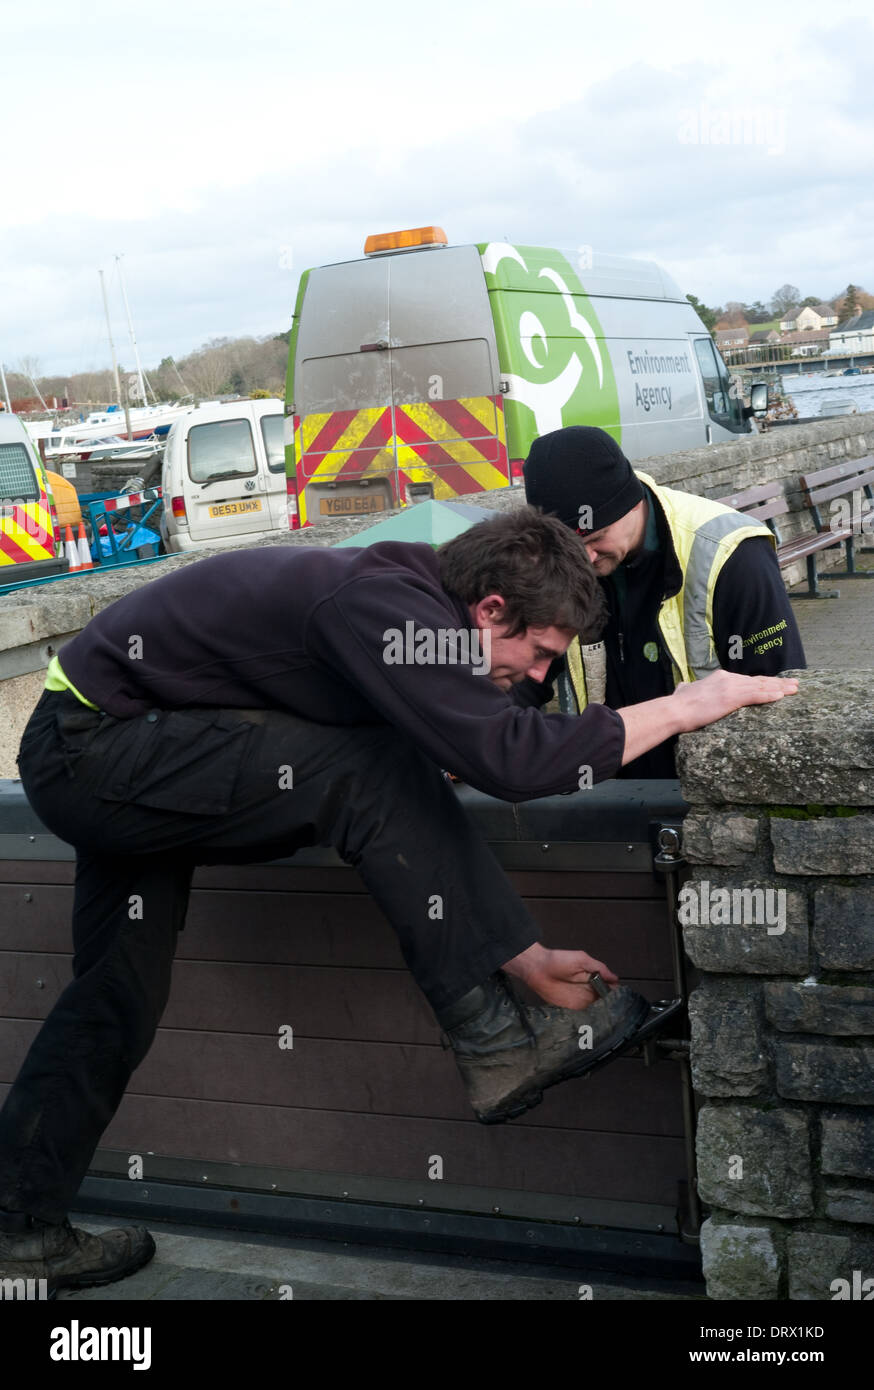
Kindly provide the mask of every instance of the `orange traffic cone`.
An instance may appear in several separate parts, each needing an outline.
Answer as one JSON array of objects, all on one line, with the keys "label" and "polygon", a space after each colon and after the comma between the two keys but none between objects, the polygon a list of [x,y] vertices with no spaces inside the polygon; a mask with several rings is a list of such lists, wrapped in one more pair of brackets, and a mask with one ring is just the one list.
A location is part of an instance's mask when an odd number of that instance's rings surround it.
[{"label": "orange traffic cone", "polygon": [[92,559],[85,532],[84,522],[80,519],[77,543],[77,547],[81,569],[85,570],[94,568],[94,564]]},{"label": "orange traffic cone", "polygon": [[68,562],[68,567],[70,572],[79,570],[81,566],[77,544],[73,538],[71,525],[68,523],[65,528],[65,535],[64,539],[65,555]]}]

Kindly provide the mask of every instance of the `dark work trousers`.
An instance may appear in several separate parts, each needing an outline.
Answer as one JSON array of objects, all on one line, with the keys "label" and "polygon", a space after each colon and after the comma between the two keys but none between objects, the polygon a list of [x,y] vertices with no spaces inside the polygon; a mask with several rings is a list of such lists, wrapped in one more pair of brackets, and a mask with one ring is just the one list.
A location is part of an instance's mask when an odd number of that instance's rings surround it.
[{"label": "dark work trousers", "polygon": [[177,934],[184,922],[194,865],[255,862],[288,856],[301,846],[333,846],[358,872],[397,934],[406,963],[435,1011],[446,1007],[538,939],[535,925],[442,774],[408,739],[389,726],[328,727],[279,711],[199,709],[157,711],[124,721],[90,710],[69,693],[44,693],[25,730],[19,757],[20,776],[32,807],[51,831],[77,848],[73,921],[73,976],[34,1040],[0,1115],[0,1208],[54,1221],[63,1220],[134,1071],[149,1050],[168,997]]}]

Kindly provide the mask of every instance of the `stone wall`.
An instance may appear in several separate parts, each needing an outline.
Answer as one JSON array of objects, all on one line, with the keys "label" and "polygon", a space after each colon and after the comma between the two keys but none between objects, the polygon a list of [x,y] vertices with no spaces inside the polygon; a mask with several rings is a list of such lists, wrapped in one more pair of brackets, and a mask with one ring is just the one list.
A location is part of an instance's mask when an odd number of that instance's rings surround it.
[{"label": "stone wall", "polygon": [[692,871],[680,894],[679,914],[687,953],[701,974],[690,1000],[692,1077],[700,1102],[697,1144],[700,1199],[711,1210],[702,1230],[702,1253],[709,1297],[721,1299],[828,1299],[874,1295],[874,715],[871,702],[872,672],[803,672],[800,693],[773,706],[747,710],[680,740],[681,786],[692,808],[683,827],[683,851]]}]

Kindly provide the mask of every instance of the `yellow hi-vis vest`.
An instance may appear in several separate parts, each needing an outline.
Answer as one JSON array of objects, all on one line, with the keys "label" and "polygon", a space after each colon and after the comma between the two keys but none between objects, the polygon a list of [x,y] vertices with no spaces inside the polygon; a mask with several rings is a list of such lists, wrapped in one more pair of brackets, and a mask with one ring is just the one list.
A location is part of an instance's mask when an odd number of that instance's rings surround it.
[{"label": "yellow hi-vis vest", "polygon": [[[678,593],[662,602],[658,618],[659,631],[672,662],[675,685],[703,677],[719,667],[713,633],[713,598],[717,580],[724,564],[743,540],[758,536],[767,536],[776,549],[776,541],[768,527],[722,504],[670,488],[659,487],[645,472],[636,473],[663,509],[684,581]],[[586,653],[576,637],[567,652],[568,686],[565,691],[572,712],[582,712],[589,700],[586,672]]]}]

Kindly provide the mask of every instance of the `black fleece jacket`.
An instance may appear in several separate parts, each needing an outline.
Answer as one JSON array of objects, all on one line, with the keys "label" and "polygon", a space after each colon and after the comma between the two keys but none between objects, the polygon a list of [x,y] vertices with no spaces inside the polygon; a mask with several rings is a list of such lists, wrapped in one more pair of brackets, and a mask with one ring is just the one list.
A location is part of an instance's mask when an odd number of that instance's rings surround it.
[{"label": "black fleece jacket", "polygon": [[366,548],[320,549],[270,547],[227,553],[187,565],[145,585],[98,614],[60,653],[61,669],[84,697],[116,718],[136,717],[152,708],[212,707],[285,709],[313,722],[331,725],[391,724],[410,737],[430,759],[486,793],[511,801],[577,791],[582,785],[616,776],[626,738],[621,717],[597,704],[578,718],[523,707],[472,664],[393,664],[386,660],[386,633],[413,621],[416,630],[471,630],[469,607],[441,586],[437,558],[430,545],[387,542]]}]

